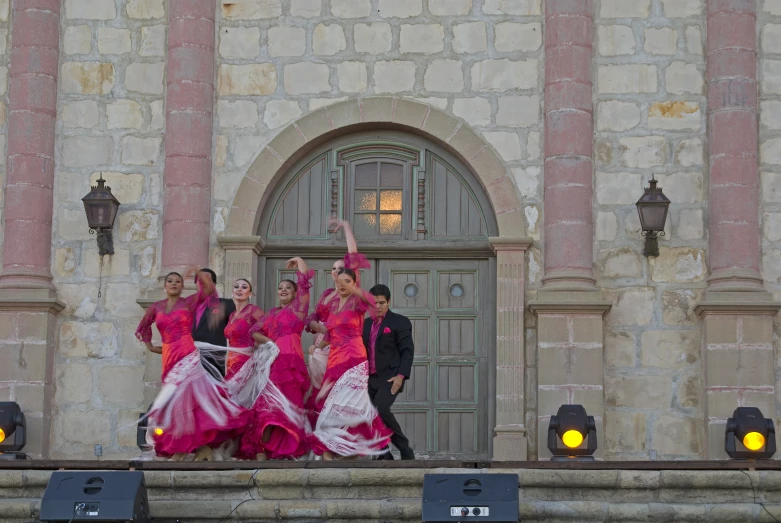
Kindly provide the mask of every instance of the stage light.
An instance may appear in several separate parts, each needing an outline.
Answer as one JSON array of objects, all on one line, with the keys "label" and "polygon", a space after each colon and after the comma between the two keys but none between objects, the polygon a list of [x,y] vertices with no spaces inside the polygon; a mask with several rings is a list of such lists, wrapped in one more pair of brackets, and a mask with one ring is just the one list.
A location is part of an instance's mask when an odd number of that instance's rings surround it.
[{"label": "stage light", "polygon": [[157,436],[159,436],[163,435],[164,431],[162,428],[158,427],[157,426],[154,430],[154,434]]},{"label": "stage light", "polygon": [[562,405],[555,416],[551,416],[548,431],[548,449],[553,455],[552,461],[572,460],[593,461],[593,454],[597,448],[596,427],[594,417],[588,415],[583,405]]},{"label": "stage light", "polygon": [[772,420],[764,417],[760,409],[753,407],[739,407],[733,412],[733,416],[727,420],[725,439],[725,451],[732,459],[769,459],[775,454],[776,448],[775,428]]},{"label": "stage light", "polygon": [[26,459],[26,455],[20,452],[26,444],[26,422],[24,414],[19,406],[16,402],[0,402],[0,459],[6,460],[21,459]]}]

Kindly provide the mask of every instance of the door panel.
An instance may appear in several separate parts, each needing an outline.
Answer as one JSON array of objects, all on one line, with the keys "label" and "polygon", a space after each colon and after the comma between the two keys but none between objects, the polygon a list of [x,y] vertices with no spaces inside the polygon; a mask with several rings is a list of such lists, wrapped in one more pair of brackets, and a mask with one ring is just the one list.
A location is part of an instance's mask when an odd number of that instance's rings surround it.
[{"label": "door panel", "polygon": [[427,447],[415,446],[415,452],[423,458],[446,458],[451,457],[485,459],[488,455],[488,403],[488,347],[492,346],[485,333],[479,331],[490,304],[481,304],[478,298],[481,279],[487,277],[489,262],[476,260],[443,261],[405,260],[379,260],[378,282],[390,282],[392,298],[391,305],[393,310],[410,318],[413,324],[413,336],[416,350],[412,376],[394,405],[394,410],[405,433],[420,430],[421,416],[411,417],[407,414],[426,412]]}]

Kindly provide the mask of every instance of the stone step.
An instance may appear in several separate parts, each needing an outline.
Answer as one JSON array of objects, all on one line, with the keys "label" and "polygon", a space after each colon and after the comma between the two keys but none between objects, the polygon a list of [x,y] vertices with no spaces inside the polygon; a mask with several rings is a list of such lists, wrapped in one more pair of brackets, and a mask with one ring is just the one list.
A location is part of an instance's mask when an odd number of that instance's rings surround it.
[{"label": "stone step", "polygon": [[[781,519],[781,471],[700,471],[678,470],[650,471],[614,470],[466,469],[275,469],[212,471],[145,471],[152,518],[187,521],[330,521],[420,521],[423,476],[428,473],[515,473],[519,476],[521,520],[526,521],[675,521],[690,522],[775,521],[773,517]],[[37,517],[43,492],[52,471],[28,470],[0,470],[0,523],[29,521]]]}]

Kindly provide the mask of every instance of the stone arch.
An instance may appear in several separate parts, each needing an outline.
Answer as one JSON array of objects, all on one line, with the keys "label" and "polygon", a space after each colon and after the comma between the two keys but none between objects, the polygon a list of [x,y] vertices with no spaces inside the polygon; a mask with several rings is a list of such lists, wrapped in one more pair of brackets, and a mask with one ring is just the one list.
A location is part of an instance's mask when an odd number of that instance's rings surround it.
[{"label": "stone arch", "polygon": [[527,237],[521,202],[504,164],[493,148],[462,121],[436,108],[410,100],[388,97],[372,97],[350,100],[325,107],[309,113],[288,126],[260,151],[242,180],[233,201],[224,234],[217,239],[225,251],[225,280],[257,273],[264,243],[258,233],[262,208],[268,203],[276,185],[299,159],[323,143],[339,135],[373,129],[395,130],[420,135],[446,149],[469,169],[483,189],[496,219],[498,236],[487,238],[495,254],[496,339],[495,346],[495,425],[493,432],[492,457],[496,460],[522,461],[527,459],[527,434],[525,423],[524,312],[525,308],[526,252],[533,242]]},{"label": "stone arch", "polygon": [[379,127],[406,131],[424,136],[446,148],[470,169],[486,192],[496,218],[500,237],[525,237],[525,223],[517,191],[500,158],[490,145],[473,131],[462,121],[436,108],[410,100],[387,97],[373,97],[346,101],[324,107],[310,113],[290,124],[260,151],[241,182],[232,204],[225,231],[225,236],[246,237],[257,235],[260,217],[259,211],[266,202],[276,183],[292,164],[315,147],[333,137],[344,133]]}]

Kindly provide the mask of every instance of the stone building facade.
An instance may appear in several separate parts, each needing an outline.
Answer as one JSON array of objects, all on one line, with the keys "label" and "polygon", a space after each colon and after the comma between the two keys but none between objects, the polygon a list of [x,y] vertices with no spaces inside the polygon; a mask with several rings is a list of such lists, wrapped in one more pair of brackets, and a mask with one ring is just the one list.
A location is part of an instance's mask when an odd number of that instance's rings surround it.
[{"label": "stone building facade", "polygon": [[[546,459],[545,434],[548,419],[562,403],[582,403],[598,420],[602,459],[723,459],[723,423],[737,405],[756,405],[774,419],[778,412],[777,312],[781,305],[781,0],[0,0],[0,143],[3,172],[3,270],[0,276],[0,400],[19,401],[28,416],[30,453],[55,458],[94,458],[97,444],[104,459],[136,455],[134,423],[159,387],[160,357],[148,353],[132,335],[147,303],[162,297],[160,277],[191,264],[215,267],[222,283],[244,275],[259,280],[269,265],[264,213],[293,171],[319,148],[353,132],[395,133],[453,160],[486,216],[480,243],[486,264],[486,357],[490,381],[473,401],[490,412],[489,425],[473,427],[483,455],[497,459]],[[115,255],[100,259],[80,201],[101,173],[122,205],[114,231]],[[672,203],[659,258],[645,258],[635,202],[653,175]],[[332,258],[344,242],[326,233],[322,257]],[[401,255],[407,244],[390,241],[382,252]],[[424,437],[442,440],[445,424]],[[431,202],[421,195],[420,217]],[[423,192],[433,181],[417,176]]]}]

